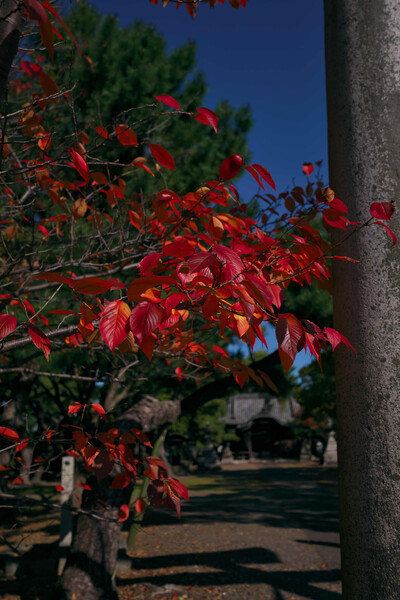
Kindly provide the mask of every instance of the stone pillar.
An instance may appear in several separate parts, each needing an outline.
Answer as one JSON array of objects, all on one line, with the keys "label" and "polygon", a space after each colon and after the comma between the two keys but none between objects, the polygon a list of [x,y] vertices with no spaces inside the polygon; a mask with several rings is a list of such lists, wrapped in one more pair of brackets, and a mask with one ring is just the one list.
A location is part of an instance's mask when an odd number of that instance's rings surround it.
[{"label": "stone pillar", "polygon": [[73,457],[69,456],[64,456],[62,459],[61,478],[61,485],[64,488],[61,493],[61,503],[63,507],[61,510],[60,535],[60,540],[59,544],[60,552],[60,556],[58,568],[58,574],[61,575],[65,566],[66,562],[67,553],[72,542],[72,512],[70,508],[72,505],[72,496],[74,488],[74,465],[75,461]]},{"label": "stone pillar", "polygon": [[[334,327],[347,336],[357,351],[357,356],[342,347],[336,351],[337,419],[341,545],[344,600],[395,600],[400,594],[400,400],[400,244],[393,247],[382,226],[365,228],[334,253],[350,256],[361,261],[355,264],[336,261],[334,268]],[[390,224],[398,236],[400,220],[400,0],[325,0],[326,59],[330,187],[349,207],[349,218],[353,221],[366,221],[369,216],[369,205],[375,201],[393,202],[398,209]],[[344,233],[337,230],[333,241],[343,239]]]},{"label": "stone pillar", "polygon": [[335,436],[333,430],[329,434],[327,444],[323,458],[323,464],[326,465],[333,465],[333,466],[337,465],[337,444]]}]

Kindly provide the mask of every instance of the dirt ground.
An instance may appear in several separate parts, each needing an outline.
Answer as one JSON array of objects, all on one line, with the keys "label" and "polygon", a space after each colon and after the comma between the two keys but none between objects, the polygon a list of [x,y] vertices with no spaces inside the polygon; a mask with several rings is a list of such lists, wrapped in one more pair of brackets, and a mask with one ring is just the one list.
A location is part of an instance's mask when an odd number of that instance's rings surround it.
[{"label": "dirt ground", "polygon": [[[138,535],[135,548],[127,554],[121,549],[117,583],[121,600],[222,600],[337,600],[341,597],[336,472],[332,467],[271,462],[248,465],[226,465],[222,472],[188,480],[191,500],[183,506],[181,519],[162,509],[150,510]],[[35,600],[41,596],[46,582],[46,573],[31,573],[28,590],[16,579],[0,580],[0,588],[7,600]],[[52,541],[56,532],[55,523],[51,521],[48,542]]]}]

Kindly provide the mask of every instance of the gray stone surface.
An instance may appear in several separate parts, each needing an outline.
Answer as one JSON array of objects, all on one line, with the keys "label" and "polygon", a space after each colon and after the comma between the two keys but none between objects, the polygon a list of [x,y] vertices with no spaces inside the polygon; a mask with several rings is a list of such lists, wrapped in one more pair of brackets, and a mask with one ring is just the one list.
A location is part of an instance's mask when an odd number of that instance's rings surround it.
[{"label": "gray stone surface", "polygon": [[[337,350],[337,421],[343,581],[343,599],[348,600],[397,600],[400,596],[400,436],[399,432],[400,416],[399,390],[400,386],[400,244],[394,247],[382,226],[366,227],[334,252],[360,260],[358,265],[337,261],[334,267],[334,327],[347,336],[357,351],[357,356],[343,347]],[[337,196],[349,206],[349,220],[364,222],[370,217],[369,207],[372,202],[392,202],[398,207],[390,225],[395,232],[400,232],[400,179],[400,0],[325,0],[326,47],[330,184]],[[333,241],[338,242],[346,236],[338,229]]]}]

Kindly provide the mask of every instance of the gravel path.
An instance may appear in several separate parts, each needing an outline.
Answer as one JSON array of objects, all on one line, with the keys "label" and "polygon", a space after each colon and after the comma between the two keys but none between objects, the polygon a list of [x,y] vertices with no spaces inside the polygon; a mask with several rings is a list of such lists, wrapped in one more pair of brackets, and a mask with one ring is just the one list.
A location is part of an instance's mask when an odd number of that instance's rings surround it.
[{"label": "gravel path", "polygon": [[235,600],[340,600],[340,566],[337,503],[336,469],[309,465],[262,463],[249,466],[231,465],[225,467],[222,473],[204,479],[205,487],[192,491],[190,502],[183,507],[181,520],[162,510],[150,511],[138,536],[136,548],[126,557],[118,574],[118,586],[122,600],[173,600],[223,599]]}]

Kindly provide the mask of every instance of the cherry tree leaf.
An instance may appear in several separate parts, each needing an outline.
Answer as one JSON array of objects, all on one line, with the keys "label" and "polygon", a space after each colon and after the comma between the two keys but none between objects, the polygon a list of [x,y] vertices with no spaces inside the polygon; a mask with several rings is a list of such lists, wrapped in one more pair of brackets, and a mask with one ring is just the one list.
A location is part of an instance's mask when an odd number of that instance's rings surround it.
[{"label": "cherry tree leaf", "polygon": [[133,309],[129,319],[130,328],[138,342],[140,344],[146,336],[148,336],[160,323],[163,315],[163,311],[158,305],[151,302],[142,302]]},{"label": "cherry tree leaf", "polygon": [[39,23],[44,22],[48,20],[48,16],[46,12],[40,3],[36,0],[22,0],[31,18],[36,19]]},{"label": "cherry tree leaf", "polygon": [[72,402],[68,407],[68,414],[73,414],[79,412],[82,408],[83,410],[83,404],[82,404],[78,402]]},{"label": "cherry tree leaf", "polygon": [[195,118],[198,122],[203,124],[210,125],[214,130],[216,134],[217,132],[218,122],[218,118],[215,112],[205,107],[197,108],[198,113]]},{"label": "cherry tree leaf", "polygon": [[45,355],[46,360],[49,361],[49,356],[51,349],[51,343],[48,337],[36,326],[32,324],[28,324],[27,326],[31,338],[35,346],[43,351]]},{"label": "cherry tree leaf", "polygon": [[20,442],[20,438],[18,434],[12,429],[5,427],[0,427],[0,435],[9,441],[16,443]]},{"label": "cherry tree leaf", "polygon": [[160,102],[174,109],[178,110],[180,107],[179,103],[172,97],[168,95],[161,95],[159,96],[155,95],[155,98]]},{"label": "cherry tree leaf", "polygon": [[284,314],[286,315],[281,315],[276,324],[275,332],[279,347],[284,352],[294,361],[296,354],[303,349],[305,342],[305,333],[304,328],[300,321],[292,314]]},{"label": "cherry tree leaf", "polygon": [[120,522],[123,522],[127,520],[129,516],[129,508],[127,504],[123,505],[119,508],[118,517]]},{"label": "cherry tree leaf", "polygon": [[94,402],[90,404],[90,407],[98,413],[101,418],[105,420],[106,418],[106,413],[102,405],[97,402]]},{"label": "cherry tree leaf", "polygon": [[342,342],[346,345],[346,347],[353,350],[357,354],[354,348],[345,336],[333,328],[325,327],[324,331],[329,342],[331,343],[333,350],[335,350],[338,345]]},{"label": "cherry tree leaf", "polygon": [[[270,185],[275,191],[276,189],[275,183],[269,171],[263,166],[259,164],[255,163],[251,165],[248,165],[257,172],[266,182],[269,186]],[[249,172],[253,174],[251,170]]]},{"label": "cherry tree leaf", "polygon": [[177,495],[178,495],[186,500],[189,500],[189,494],[188,490],[184,484],[178,480],[172,478],[168,478],[167,480]]},{"label": "cherry tree leaf", "polygon": [[129,127],[125,125],[117,125],[116,130],[116,136],[118,140],[122,145],[131,146],[137,146],[137,137],[134,131]]},{"label": "cherry tree leaf", "polygon": [[113,480],[110,487],[113,489],[122,489],[128,486],[132,481],[132,477],[127,472],[123,472],[116,475]]},{"label": "cherry tree leaf", "polygon": [[303,173],[307,175],[309,177],[312,173],[314,171],[314,167],[312,163],[303,163],[302,167]]},{"label": "cherry tree leaf", "polygon": [[68,28],[55,9],[47,0],[42,0],[42,6],[46,8],[46,10],[52,14],[59,22],[67,32],[70,36],[78,50],[78,51],[81,56],[81,51],[79,46],[76,40],[69,29]]},{"label": "cherry tree leaf", "polygon": [[389,202],[375,202],[370,205],[370,212],[371,216],[377,219],[382,220],[390,220],[395,210],[394,205]]},{"label": "cherry tree leaf", "polygon": [[6,314],[0,314],[0,341],[9,335],[16,329],[17,325],[17,317]]},{"label": "cherry tree leaf", "polygon": [[95,277],[86,277],[75,282],[74,288],[74,292],[84,294],[91,295],[95,295],[103,293],[111,289],[113,282],[111,281]]},{"label": "cherry tree leaf", "polygon": [[147,508],[147,504],[143,498],[140,498],[136,501],[135,506],[135,510],[137,514],[141,514]]},{"label": "cherry tree leaf", "polygon": [[116,347],[124,341],[127,336],[129,331],[128,320],[131,314],[131,309],[126,303],[120,300],[114,300],[107,305],[101,314],[101,317],[99,326],[100,332],[104,340],[112,352],[113,352]]},{"label": "cherry tree leaf", "polygon": [[166,168],[171,170],[175,170],[175,163],[173,158],[168,151],[161,146],[160,145],[150,144],[149,147],[152,154],[155,160],[160,164]]},{"label": "cherry tree leaf", "polygon": [[71,148],[70,152],[73,163],[72,165],[78,172],[87,183],[89,179],[89,169],[86,161],[81,154],[72,149]]},{"label": "cherry tree leaf", "polygon": [[397,238],[394,233],[386,224],[379,221],[378,221],[373,224],[377,224],[383,226],[386,230],[392,241],[392,242],[394,246],[397,242]]},{"label": "cherry tree leaf", "polygon": [[[107,139],[109,138],[109,134],[107,129],[105,127],[101,126],[97,126],[95,129],[96,131],[102,138]],[[94,174],[92,174],[92,177],[94,177]],[[106,178],[103,175],[104,179]]]},{"label": "cherry tree leaf", "polygon": [[243,158],[239,155],[231,155],[222,162],[220,169],[219,178],[225,181],[233,178],[239,173],[243,163]]}]

